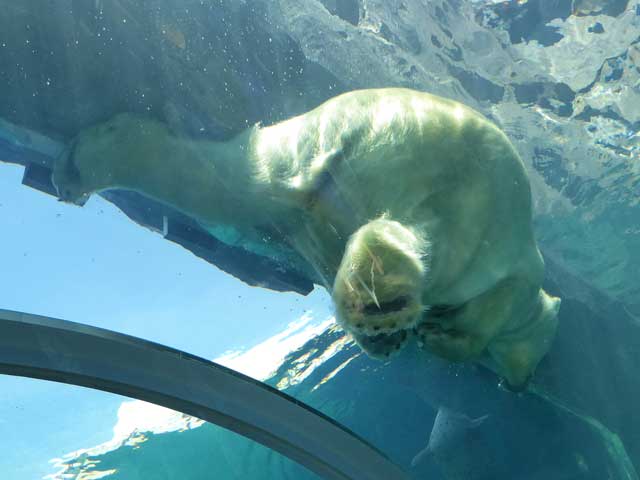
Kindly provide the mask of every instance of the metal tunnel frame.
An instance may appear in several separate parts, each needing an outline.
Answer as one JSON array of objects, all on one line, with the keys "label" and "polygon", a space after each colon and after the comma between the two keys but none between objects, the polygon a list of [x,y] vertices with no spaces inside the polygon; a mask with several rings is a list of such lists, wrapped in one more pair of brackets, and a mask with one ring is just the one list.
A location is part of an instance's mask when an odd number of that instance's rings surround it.
[{"label": "metal tunnel frame", "polygon": [[279,452],[326,479],[337,480],[407,480],[407,475],[376,449],[328,417],[277,390],[230,369],[184,352],[134,337],[91,326],[40,316],[0,309],[0,373],[48,380],[92,388],[143,400],[191,415],[231,430]]}]

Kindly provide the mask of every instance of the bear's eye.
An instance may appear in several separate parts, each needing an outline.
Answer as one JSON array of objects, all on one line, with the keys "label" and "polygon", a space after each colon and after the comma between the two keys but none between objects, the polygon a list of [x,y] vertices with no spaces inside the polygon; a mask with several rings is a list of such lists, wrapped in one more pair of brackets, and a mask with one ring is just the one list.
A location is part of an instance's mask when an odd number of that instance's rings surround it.
[{"label": "bear's eye", "polygon": [[386,314],[395,312],[399,311],[403,309],[407,306],[409,302],[409,298],[405,296],[401,296],[394,299],[390,301],[380,303],[380,308],[375,304],[369,304],[363,307],[363,313],[369,315],[382,314]]}]

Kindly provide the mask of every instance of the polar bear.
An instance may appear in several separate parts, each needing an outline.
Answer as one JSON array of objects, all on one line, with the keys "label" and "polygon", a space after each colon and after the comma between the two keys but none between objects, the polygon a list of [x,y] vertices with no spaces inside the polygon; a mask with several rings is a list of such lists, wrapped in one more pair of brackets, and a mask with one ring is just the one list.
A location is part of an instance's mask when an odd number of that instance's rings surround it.
[{"label": "polar bear", "polygon": [[452,361],[485,360],[514,388],[524,386],[549,348],[556,330],[559,301],[541,290],[544,266],[532,232],[530,188],[524,165],[505,135],[482,115],[459,103],[410,89],[390,88],[352,91],[332,98],[309,112],[271,126],[255,125],[226,143],[178,138],[160,121],[124,114],[80,133],[54,167],[53,179],[62,200],[82,205],[91,194],[113,188],[133,190],[170,205],[208,227],[230,225],[247,237],[256,237],[256,226],[267,224],[284,233],[281,247],[293,249],[307,263],[309,275],[331,293],[338,321],[369,355],[386,359],[413,338],[426,350]]}]

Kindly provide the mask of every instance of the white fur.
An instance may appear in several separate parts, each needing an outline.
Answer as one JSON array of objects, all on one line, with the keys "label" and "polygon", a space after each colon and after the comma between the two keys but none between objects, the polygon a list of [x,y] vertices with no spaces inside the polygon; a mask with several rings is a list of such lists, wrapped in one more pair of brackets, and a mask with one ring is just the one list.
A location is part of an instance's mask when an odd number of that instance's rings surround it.
[{"label": "white fur", "polygon": [[[548,349],[555,331],[557,303],[540,289],[544,267],[532,233],[530,189],[524,166],[504,134],[481,115],[459,103],[407,89],[359,90],[334,97],[310,112],[269,127],[255,126],[227,143],[214,143],[177,138],[161,123],[124,114],[80,134],[71,153],[57,163],[53,178],[64,200],[80,202],[91,193],[111,188],[132,189],[171,205],[207,225],[230,225],[250,242],[262,242],[258,228],[267,225],[286,234],[286,243],[271,246],[281,251],[294,248],[297,266],[332,292],[339,321],[371,354],[386,356],[406,343],[408,334],[416,333],[425,347],[451,360],[474,359],[489,351],[499,372],[514,384],[523,384]],[[438,317],[435,312],[449,312]]]}]

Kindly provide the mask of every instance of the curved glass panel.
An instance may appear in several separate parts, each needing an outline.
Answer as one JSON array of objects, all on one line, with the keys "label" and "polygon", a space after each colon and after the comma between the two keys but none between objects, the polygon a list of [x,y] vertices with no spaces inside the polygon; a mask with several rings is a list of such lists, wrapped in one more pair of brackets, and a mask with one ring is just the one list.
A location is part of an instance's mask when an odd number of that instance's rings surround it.
[{"label": "curved glass panel", "polygon": [[50,318],[0,310],[0,372],[68,383],[119,393],[191,414],[236,432],[284,454],[329,479],[404,479],[402,471],[373,448],[333,421],[266,385],[219,365],[180,351],[110,331]]},{"label": "curved glass panel", "polygon": [[[355,432],[416,479],[637,479],[640,466],[640,381],[640,283],[639,177],[640,127],[640,3],[636,0],[497,1],[493,0],[218,0],[0,1],[0,308],[73,321],[133,336],[220,363],[279,390]],[[109,475],[135,479],[140,465],[169,468],[172,451],[209,456],[207,426],[160,435],[80,464],[94,471],[133,455],[137,459]],[[28,382],[29,388],[6,387],[0,408],[11,422],[10,407],[28,399],[57,407]],[[74,365],[78,352],[65,357],[54,337],[44,336],[38,353]],[[178,379],[156,371],[159,386],[188,385],[193,373],[186,369]],[[102,377],[135,372],[118,355]],[[246,454],[259,465],[270,463],[271,453],[259,447]],[[220,433],[219,452],[233,451],[233,434]],[[305,478],[303,473],[282,467],[283,478]],[[5,337],[4,359],[19,352]],[[104,441],[87,435],[86,448]],[[253,469],[235,472],[256,479]],[[44,450],[34,444],[30,458]]]}]

